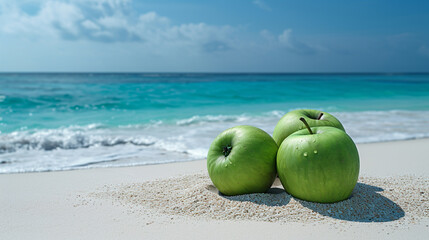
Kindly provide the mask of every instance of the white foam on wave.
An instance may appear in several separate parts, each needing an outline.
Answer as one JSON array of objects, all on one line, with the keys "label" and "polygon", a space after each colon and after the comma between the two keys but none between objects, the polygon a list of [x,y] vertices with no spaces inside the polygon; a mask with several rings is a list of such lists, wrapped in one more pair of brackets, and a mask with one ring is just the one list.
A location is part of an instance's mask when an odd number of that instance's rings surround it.
[{"label": "white foam on wave", "polygon": [[348,134],[358,143],[367,143],[388,141],[401,140],[405,140],[429,137],[429,111],[407,111],[393,110],[391,111],[375,111],[353,112],[343,112],[333,113],[343,124]]},{"label": "white foam on wave", "polygon": [[146,146],[154,144],[155,140],[148,137],[137,137],[116,135],[113,133],[108,133],[103,129],[97,129],[101,125],[92,124],[85,127],[74,126],[65,128],[40,130],[34,131],[18,131],[8,134],[0,135],[0,153],[11,152],[22,150],[43,150],[47,151],[59,149],[72,149],[87,148],[95,146],[106,146],[106,147],[125,144],[142,145]]},{"label": "white foam on wave", "polygon": [[[209,147],[214,138],[225,129],[238,125],[251,125],[261,128],[271,135],[278,120],[284,115],[283,111],[276,110],[267,112],[257,116],[249,115],[209,115],[203,116],[199,115],[169,123],[158,121],[147,124],[122,126],[113,128],[99,124],[93,124],[86,126],[73,126],[55,129],[23,130],[5,134],[0,134],[0,173],[17,172],[64,170],[81,168],[98,167],[125,166],[195,160],[205,158]],[[358,143],[413,139],[429,137],[429,111],[370,111],[366,112],[332,112],[343,124],[348,134]]]},{"label": "white foam on wave", "polygon": [[188,125],[201,124],[215,122],[244,122],[248,120],[249,120],[249,116],[243,114],[241,115],[209,115],[201,116],[199,115],[193,116],[189,118],[176,121],[176,124],[182,126]]}]

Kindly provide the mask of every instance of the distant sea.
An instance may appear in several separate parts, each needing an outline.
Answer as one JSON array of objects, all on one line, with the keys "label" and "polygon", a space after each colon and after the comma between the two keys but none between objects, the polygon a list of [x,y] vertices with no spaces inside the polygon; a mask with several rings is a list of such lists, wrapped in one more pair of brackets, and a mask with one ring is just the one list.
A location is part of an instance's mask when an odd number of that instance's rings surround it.
[{"label": "distant sea", "polygon": [[76,74],[62,73],[40,74],[25,73],[21,74],[3,73],[0,77],[0,173],[64,170],[94,167],[109,167],[154,164],[201,159],[205,157],[211,142],[220,132],[236,125],[253,125],[261,128],[271,134],[278,120],[288,111],[302,108],[319,109],[333,114],[342,122],[347,132],[356,143],[364,143],[422,138],[429,137],[429,74],[423,74],[186,74],[148,74],[123,73],[119,74],[86,73]]}]

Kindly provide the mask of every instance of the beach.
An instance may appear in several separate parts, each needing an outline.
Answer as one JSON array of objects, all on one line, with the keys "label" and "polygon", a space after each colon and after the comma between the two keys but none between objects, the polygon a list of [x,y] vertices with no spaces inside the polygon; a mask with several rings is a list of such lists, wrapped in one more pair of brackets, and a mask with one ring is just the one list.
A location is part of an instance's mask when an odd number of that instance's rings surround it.
[{"label": "beach", "polygon": [[427,151],[429,139],[358,144],[361,168],[359,181],[351,198],[343,202],[332,204],[313,204],[292,197],[284,192],[278,182],[274,184],[269,193],[228,197],[219,195],[208,179],[205,160],[130,167],[102,168],[52,172],[0,174],[1,207],[0,239],[191,239],[289,239],[293,238],[306,239],[403,239],[427,239],[429,235],[429,155]]},{"label": "beach", "polygon": [[0,0],[0,179],[0,240],[92,239],[312,239],[396,239],[429,240],[429,1],[398,2],[384,1],[355,1],[342,4],[337,1],[202,1],[70,0],[14,1]]}]

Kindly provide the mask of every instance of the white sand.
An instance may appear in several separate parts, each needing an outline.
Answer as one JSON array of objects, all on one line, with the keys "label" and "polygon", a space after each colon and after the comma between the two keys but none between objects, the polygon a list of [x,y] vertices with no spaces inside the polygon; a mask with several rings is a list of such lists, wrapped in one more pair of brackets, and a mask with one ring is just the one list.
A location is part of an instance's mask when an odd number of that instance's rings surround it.
[{"label": "white sand", "polygon": [[115,204],[127,205],[132,211],[144,215],[150,212],[156,215],[160,213],[169,216],[185,216],[203,219],[234,220],[247,220],[283,223],[297,222],[308,223],[315,222],[334,223],[351,221],[358,222],[392,222],[396,224],[413,223],[429,216],[429,179],[421,177],[413,177],[409,176],[385,178],[360,178],[351,198],[335,204],[323,204],[308,202],[294,198],[286,193],[279,182],[266,193],[249,194],[229,197],[220,195],[206,174],[194,174],[183,177],[133,184],[107,185],[99,191],[81,197],[83,205],[93,204],[96,199],[105,199],[110,200]]},{"label": "white sand", "polygon": [[[279,206],[270,206],[268,200],[249,195],[241,199],[230,199],[219,196],[207,189],[210,184],[205,174],[205,161],[201,161],[125,168],[97,169],[74,171],[0,175],[0,239],[194,239],[287,239],[297,237],[301,239],[366,239],[429,239],[428,197],[429,157],[428,151],[429,139],[418,140],[371,144],[363,144],[358,146],[361,158],[361,182],[368,184],[354,191],[363,198],[369,197],[375,200],[364,203],[362,211],[355,212],[358,216],[346,210],[350,206],[358,206],[358,202],[346,202],[331,207],[317,206],[290,198],[288,203],[286,193],[280,192],[269,197],[278,202]],[[213,210],[220,211],[219,203],[226,204],[225,210],[228,214],[224,218],[221,213],[212,214],[208,211],[204,196],[211,200],[215,199]],[[253,214],[243,215],[242,211],[245,204]],[[229,217],[234,213],[234,203],[237,207],[237,217]],[[177,179],[164,181],[172,176]],[[389,208],[397,211],[389,214]],[[265,211],[265,209],[277,211],[273,213]],[[201,203],[190,201],[198,199]],[[293,216],[284,215],[291,212]],[[133,191],[123,191],[127,188]]]}]

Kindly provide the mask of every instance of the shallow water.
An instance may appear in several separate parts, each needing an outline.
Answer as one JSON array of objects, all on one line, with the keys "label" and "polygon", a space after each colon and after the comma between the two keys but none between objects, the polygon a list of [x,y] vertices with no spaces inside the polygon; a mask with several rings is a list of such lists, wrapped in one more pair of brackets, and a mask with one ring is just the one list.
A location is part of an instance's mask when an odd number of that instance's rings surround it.
[{"label": "shallow water", "polygon": [[262,74],[0,74],[0,173],[59,170],[93,167],[123,166],[194,160],[204,158],[211,142],[221,131],[236,125],[253,125],[261,128],[271,134],[277,122],[283,114],[293,109],[306,108],[320,109],[332,113],[342,122],[348,133],[357,143],[410,139],[429,137],[429,75],[422,74],[410,75],[379,75],[312,74],[308,75]]}]

